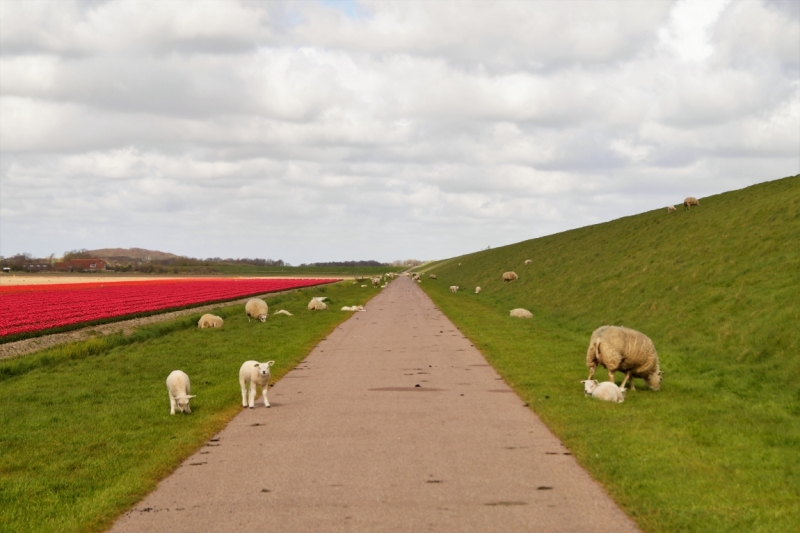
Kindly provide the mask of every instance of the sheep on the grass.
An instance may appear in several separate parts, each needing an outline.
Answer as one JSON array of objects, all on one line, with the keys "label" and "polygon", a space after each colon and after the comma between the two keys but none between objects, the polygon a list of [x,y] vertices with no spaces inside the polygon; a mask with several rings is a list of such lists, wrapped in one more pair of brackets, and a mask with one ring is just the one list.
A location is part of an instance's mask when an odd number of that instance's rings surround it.
[{"label": "sheep on the grass", "polygon": [[195,395],[190,395],[190,381],[187,374],[180,370],[175,370],[169,374],[166,380],[170,402],[170,414],[174,416],[176,407],[183,413],[191,413],[189,402],[190,399],[196,397]]},{"label": "sheep on the grass", "polygon": [[202,329],[209,328],[218,328],[223,326],[224,321],[221,317],[209,314],[205,314],[198,320],[198,328]]},{"label": "sheep on the grass", "polygon": [[525,309],[519,308],[510,311],[510,316],[512,317],[525,318],[532,318],[533,316],[531,312]]},{"label": "sheep on the grass", "polygon": [[684,201],[684,207],[685,209],[689,209],[694,206],[698,206],[699,208],[699,200],[693,197],[687,197]]},{"label": "sheep on the grass", "polygon": [[675,206],[673,205],[671,205],[667,207],[668,214],[670,212],[675,212],[676,210]]},{"label": "sheep on the grass", "polygon": [[479,294],[481,292],[481,288],[479,285],[475,290],[475,294]]},{"label": "sheep on the grass", "polygon": [[327,305],[323,302],[319,300],[315,299],[313,299],[309,302],[308,306],[308,310],[327,310]]},{"label": "sheep on the grass", "polygon": [[274,315],[276,315],[281,314],[279,315],[293,316],[292,313],[291,313],[286,310],[285,310],[282,309],[275,312]]},{"label": "sheep on the grass", "polygon": [[430,274],[429,277],[429,279],[433,279],[435,280],[437,279],[437,275],[433,274]]},{"label": "sheep on the grass", "polygon": [[518,279],[518,275],[514,272],[512,271],[508,271],[510,272],[505,272],[502,276],[503,282],[510,282]]},{"label": "sheep on the grass", "polygon": [[[267,396],[268,385],[271,377],[270,368],[274,364],[274,360],[262,363],[252,360],[242,363],[239,374],[239,379],[242,396],[242,403],[243,407],[254,408],[254,402],[257,391],[257,387],[261,387],[263,399],[265,407],[270,407]],[[249,398],[247,394],[247,386],[249,383]]]},{"label": "sheep on the grass", "polygon": [[246,302],[245,311],[249,322],[251,318],[265,322],[268,317],[268,306],[264,300],[256,298],[251,298]]},{"label": "sheep on the grass", "polygon": [[532,263],[532,260],[530,259],[528,259],[524,261],[524,264],[527,265]]},{"label": "sheep on the grass", "polygon": [[450,286],[449,290],[453,293],[457,292],[459,290],[459,286]]},{"label": "sheep on the grass", "polygon": [[608,371],[609,377],[608,381],[615,382],[614,373],[618,371],[625,373],[625,377],[620,387],[624,388],[627,382],[631,379],[630,390],[635,390],[632,379],[636,377],[644,379],[649,388],[654,391],[660,390],[660,384],[662,376],[659,366],[658,356],[652,340],[643,333],[625,327],[609,326],[602,326],[593,332],[586,357],[586,362],[590,370],[589,375],[587,379],[591,380],[598,365],[604,366]]},{"label": "sheep on the grass", "polygon": [[585,388],[585,394],[601,400],[622,403],[625,399],[625,393],[626,391],[624,387],[619,387],[614,383],[607,381],[599,384],[597,380],[583,380],[582,382]]}]

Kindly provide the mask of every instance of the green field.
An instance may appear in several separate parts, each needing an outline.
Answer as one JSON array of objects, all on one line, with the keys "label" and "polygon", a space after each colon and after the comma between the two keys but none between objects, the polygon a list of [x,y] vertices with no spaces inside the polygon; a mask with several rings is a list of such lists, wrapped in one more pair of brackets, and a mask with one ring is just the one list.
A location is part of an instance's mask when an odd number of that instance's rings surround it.
[{"label": "green field", "polygon": [[[669,214],[663,209],[427,265],[422,287],[573,452],[578,459],[645,531],[795,531],[800,521],[800,235],[800,175],[701,199],[701,207]],[[654,339],[665,374],[661,392],[650,392],[641,379],[622,405],[584,398],[581,380],[587,378],[585,355],[592,330],[604,324],[622,325],[642,331]],[[519,306],[534,312],[531,320],[509,318],[508,311]],[[519,274],[520,280],[503,284],[501,274],[511,269]],[[449,294],[449,285],[460,285],[461,292]],[[426,279],[429,273],[437,273],[438,281]],[[606,379],[605,369],[600,368],[597,378]]]},{"label": "green field", "polygon": [[[0,363],[0,530],[18,532],[73,532],[104,531],[118,515],[138,501],[242,409],[237,373],[242,362],[249,359],[277,361],[272,370],[274,382],[304,358],[338,324],[351,314],[333,310],[345,305],[362,305],[377,292],[346,282],[301,290],[266,298],[272,312],[283,307],[295,316],[272,316],[264,323],[246,320],[243,305],[228,306],[212,312],[225,318],[224,328],[200,330],[195,327],[200,314],[143,328],[129,337],[116,335],[63,346]],[[170,415],[165,378],[174,369],[186,370],[192,380],[192,415]],[[305,308],[312,295],[329,297],[331,311],[311,312]]]}]

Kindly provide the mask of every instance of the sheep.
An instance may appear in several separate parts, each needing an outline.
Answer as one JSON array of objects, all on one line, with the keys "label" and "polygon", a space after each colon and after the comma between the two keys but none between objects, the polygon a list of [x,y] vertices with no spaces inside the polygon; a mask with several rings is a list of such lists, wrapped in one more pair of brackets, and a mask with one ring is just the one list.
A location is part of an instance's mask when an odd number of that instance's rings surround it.
[{"label": "sheep", "polygon": [[278,315],[279,314],[288,316],[292,316],[294,315],[286,310],[284,310],[282,309],[275,312],[274,315]]},{"label": "sheep", "polygon": [[528,259],[524,261],[524,264],[527,265],[532,263],[532,260],[530,259]]},{"label": "sheep", "polygon": [[677,211],[674,205],[671,205],[667,207],[668,214],[669,213]]},{"label": "sheep", "polygon": [[684,206],[685,210],[689,209],[693,206],[698,206],[699,208],[699,200],[693,197],[687,197],[684,201]]},{"label": "sheep", "polygon": [[619,403],[624,402],[626,391],[624,387],[619,387],[615,384],[611,382],[605,382],[598,384],[598,380],[583,380],[582,382],[585,388],[585,394],[601,400]]},{"label": "sheep", "polygon": [[[254,408],[254,402],[257,391],[257,387],[261,387],[263,399],[265,407],[270,407],[267,396],[268,385],[271,377],[270,368],[276,362],[272,361],[261,363],[250,359],[241,365],[239,373],[239,380],[242,396],[242,403],[243,407]],[[247,386],[249,382],[249,399],[247,393]]]},{"label": "sheep", "polygon": [[208,328],[223,327],[224,321],[221,317],[209,314],[205,314],[198,320],[198,328],[203,329]]},{"label": "sheep", "polygon": [[376,277],[371,279],[373,287],[373,288],[377,288],[380,283],[381,279],[380,277]]},{"label": "sheep", "polygon": [[510,282],[518,279],[518,275],[514,272],[512,271],[508,271],[510,272],[505,272],[502,276],[503,282]]},{"label": "sheep", "polygon": [[[647,336],[640,332],[628,328],[613,326],[602,326],[593,332],[586,357],[586,362],[591,371],[587,379],[591,380],[599,363],[608,370],[609,377],[608,381],[614,383],[614,372],[619,371],[627,373],[620,388],[624,388],[629,379],[636,377],[644,379],[650,389],[654,391],[660,390],[660,383],[662,378],[657,353],[653,343]],[[632,380],[629,390],[635,390]]]},{"label": "sheep", "polygon": [[183,413],[191,413],[189,399],[197,397],[194,395],[190,395],[190,381],[187,374],[180,370],[175,370],[169,374],[166,380],[170,402],[170,414],[174,416],[176,407]]},{"label": "sheep", "polygon": [[268,317],[268,306],[264,300],[256,298],[251,298],[246,302],[245,309],[249,322],[251,318],[265,322]]},{"label": "sheep", "polygon": [[358,310],[356,306],[348,307],[350,306],[345,306],[341,308],[341,311],[347,311],[351,312],[356,311]]},{"label": "sheep", "polygon": [[323,302],[319,300],[315,299],[313,299],[309,302],[308,306],[308,310],[327,310],[327,305]]},{"label": "sheep", "polygon": [[433,274],[430,274],[429,276],[429,280],[430,279],[436,280],[437,279],[437,275]]},{"label": "sheep", "polygon": [[368,287],[366,286],[368,285],[362,285],[359,287],[364,288]]},{"label": "sheep", "polygon": [[449,292],[455,293],[459,290],[459,286],[450,286],[449,290],[451,291]]},{"label": "sheep", "polygon": [[525,309],[519,308],[510,311],[510,316],[512,317],[525,318],[532,318],[533,316],[531,312]]},{"label": "sheep", "polygon": [[475,294],[479,294],[481,291],[481,287],[479,286],[477,286],[475,290]]}]

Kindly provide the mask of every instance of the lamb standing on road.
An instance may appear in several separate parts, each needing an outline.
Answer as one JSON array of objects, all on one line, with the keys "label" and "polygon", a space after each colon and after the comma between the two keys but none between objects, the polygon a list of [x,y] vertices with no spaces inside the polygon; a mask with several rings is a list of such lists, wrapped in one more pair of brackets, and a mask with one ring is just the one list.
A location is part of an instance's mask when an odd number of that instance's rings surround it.
[{"label": "lamb standing on road", "polygon": [[187,374],[180,370],[175,370],[169,374],[166,380],[170,402],[170,414],[174,416],[176,407],[183,413],[191,413],[189,402],[190,399],[196,397],[195,395],[190,395],[190,381]]},{"label": "lamb standing on road", "polygon": [[[242,364],[239,373],[239,379],[242,395],[242,403],[244,407],[254,408],[254,402],[257,391],[257,387],[261,387],[265,407],[270,407],[267,396],[268,385],[271,377],[270,371],[270,367],[274,365],[274,361],[269,361],[264,363],[260,363],[251,359]],[[249,399],[247,393],[247,385],[249,382]]]},{"label": "lamb standing on road", "polygon": [[221,317],[209,314],[205,314],[198,320],[198,328],[202,329],[209,328],[218,328],[223,326],[224,321]]},{"label": "lamb standing on road", "polygon": [[323,302],[319,300],[315,299],[313,299],[309,302],[308,306],[308,310],[327,310],[327,305]]},{"label": "lamb standing on road", "polygon": [[642,333],[628,328],[613,326],[602,326],[593,332],[585,361],[591,370],[587,379],[591,380],[598,365],[605,366],[609,374],[609,381],[614,383],[614,372],[619,371],[627,373],[620,388],[624,388],[629,379],[631,379],[630,390],[635,390],[632,378],[637,377],[644,379],[650,389],[654,391],[660,390],[661,374],[657,353],[652,340]]},{"label": "lamb standing on road", "polygon": [[600,383],[596,380],[583,380],[582,382],[585,388],[585,394],[601,400],[619,403],[624,402],[626,390],[622,387],[619,387],[615,384],[611,382],[606,382]]},{"label": "lamb standing on road", "polygon": [[248,317],[248,323],[251,318],[265,322],[268,317],[268,306],[264,300],[256,298],[251,298],[246,303],[245,310]]},{"label": "lamb standing on road", "polygon": [[510,316],[512,317],[525,318],[532,318],[533,316],[531,312],[525,309],[519,308],[510,311]]},{"label": "lamb standing on road", "polygon": [[693,206],[698,206],[699,208],[699,200],[693,197],[687,197],[684,201],[684,207],[685,209],[689,209]]},{"label": "lamb standing on road", "polygon": [[512,271],[508,271],[510,272],[505,272],[502,276],[503,282],[510,282],[518,279],[518,275],[514,272]]}]

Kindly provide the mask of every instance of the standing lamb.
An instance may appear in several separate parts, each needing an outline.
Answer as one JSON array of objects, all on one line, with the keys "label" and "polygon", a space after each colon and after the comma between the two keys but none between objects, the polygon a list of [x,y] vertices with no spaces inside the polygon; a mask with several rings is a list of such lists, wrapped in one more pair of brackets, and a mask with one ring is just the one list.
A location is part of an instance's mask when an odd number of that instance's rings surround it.
[{"label": "standing lamb", "polygon": [[687,197],[684,201],[684,206],[685,210],[689,209],[693,206],[698,206],[699,208],[699,200],[693,197]]},{"label": "standing lamb", "polygon": [[532,318],[533,316],[531,312],[525,309],[519,308],[510,311],[510,316],[512,317],[525,318]]},{"label": "standing lamb", "polygon": [[268,306],[264,300],[256,298],[251,298],[246,302],[245,309],[249,322],[251,318],[265,322],[268,317]]},{"label": "standing lamb", "polygon": [[308,306],[308,310],[327,310],[327,305],[323,302],[319,300],[315,299],[313,299],[309,302]]},{"label": "standing lamb", "polygon": [[505,272],[502,276],[503,282],[510,282],[518,279],[518,275],[514,272],[512,271],[508,271],[510,272]]},{"label": "standing lamb", "polygon": [[475,294],[480,294],[481,290],[481,287],[479,286],[477,286],[475,290]]},{"label": "standing lamb", "polygon": [[676,210],[675,206],[673,205],[671,205],[667,207],[668,213],[675,212]]},{"label": "standing lamb", "polygon": [[598,384],[598,380],[585,380],[581,382],[585,385],[585,394],[601,400],[619,403],[624,402],[626,390],[622,387],[619,387],[615,384],[609,381]]},{"label": "standing lamb", "polygon": [[[270,367],[274,365],[274,361],[269,361],[264,363],[260,363],[251,359],[242,364],[239,373],[239,379],[241,390],[243,407],[254,408],[254,403],[257,391],[257,386],[261,388],[265,407],[270,407],[267,396],[268,385],[271,377],[270,371]],[[249,399],[247,393],[247,385],[249,382]]]},{"label": "standing lamb", "polygon": [[[642,333],[628,328],[613,326],[602,326],[593,332],[585,361],[591,370],[587,379],[591,380],[594,374],[598,364],[607,367],[610,382],[614,382],[614,372],[619,371],[627,373],[620,388],[624,388],[629,379],[636,377],[644,379],[650,389],[654,391],[660,390],[661,374],[657,353],[652,340]],[[631,380],[630,390],[635,390]]]},{"label": "standing lamb", "polygon": [[202,329],[209,328],[218,328],[223,326],[224,321],[221,317],[209,314],[204,314],[198,322],[198,328]]},{"label": "standing lamb", "polygon": [[459,286],[450,286],[449,290],[453,293],[457,292],[459,290]]},{"label": "standing lamb", "polygon": [[169,374],[166,380],[170,402],[170,414],[174,416],[176,407],[183,413],[191,413],[189,402],[190,399],[196,397],[195,395],[190,395],[190,381],[187,374],[180,370],[175,370]]}]

